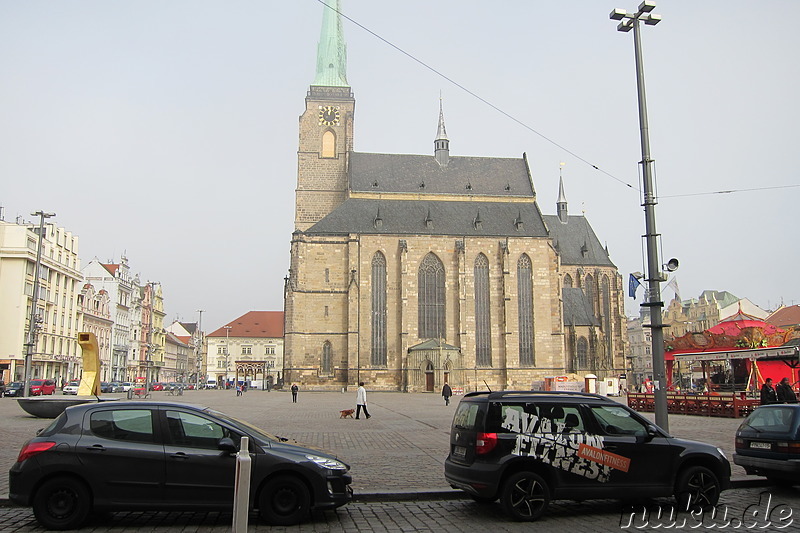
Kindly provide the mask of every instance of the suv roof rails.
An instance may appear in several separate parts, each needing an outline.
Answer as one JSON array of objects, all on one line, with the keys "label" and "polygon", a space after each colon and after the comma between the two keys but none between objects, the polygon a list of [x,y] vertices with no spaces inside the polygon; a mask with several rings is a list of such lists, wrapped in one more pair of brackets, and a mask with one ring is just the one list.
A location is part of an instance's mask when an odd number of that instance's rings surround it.
[{"label": "suv roof rails", "polygon": [[489,396],[487,397],[493,400],[511,397],[534,397],[538,398],[549,397],[567,397],[576,399],[581,398],[596,400],[600,399],[610,402],[615,402],[605,396],[597,394],[591,393],[567,391],[528,391],[510,390],[508,391],[497,391],[493,392],[487,391],[482,391],[470,392],[464,395],[464,397]]}]

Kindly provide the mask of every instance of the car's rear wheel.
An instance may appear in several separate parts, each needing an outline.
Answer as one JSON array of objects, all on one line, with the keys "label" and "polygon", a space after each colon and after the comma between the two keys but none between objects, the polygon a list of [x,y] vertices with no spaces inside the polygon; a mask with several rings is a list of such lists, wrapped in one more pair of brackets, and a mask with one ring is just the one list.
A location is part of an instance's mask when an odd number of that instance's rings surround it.
[{"label": "car's rear wheel", "polygon": [[287,526],[297,524],[308,516],[310,509],[310,496],[309,489],[302,480],[291,476],[279,476],[267,482],[261,492],[259,500],[259,512],[262,519],[273,525]]},{"label": "car's rear wheel", "polygon": [[702,466],[690,466],[682,471],[679,475],[675,490],[675,497],[679,506],[679,510],[693,510],[706,509],[715,506],[718,502],[721,491],[721,485],[716,475],[709,469]]},{"label": "car's rear wheel", "polygon": [[501,502],[507,514],[516,521],[533,521],[539,518],[545,511],[550,501],[550,490],[542,477],[533,472],[524,471],[511,475],[504,484],[501,495]]},{"label": "car's rear wheel", "polygon": [[34,495],[32,505],[34,514],[38,522],[47,529],[59,530],[74,529],[79,527],[84,523],[92,508],[91,493],[83,482],[74,478],[66,477],[57,477],[44,482]]}]

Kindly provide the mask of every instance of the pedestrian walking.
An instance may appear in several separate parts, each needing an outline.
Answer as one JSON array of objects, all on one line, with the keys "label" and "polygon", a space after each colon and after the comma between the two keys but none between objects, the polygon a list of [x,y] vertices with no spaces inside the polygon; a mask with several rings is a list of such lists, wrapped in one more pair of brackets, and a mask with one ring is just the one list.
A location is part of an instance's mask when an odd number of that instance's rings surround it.
[{"label": "pedestrian walking", "polygon": [[765,382],[762,387],[760,393],[760,401],[761,405],[767,405],[771,404],[778,403],[777,393],[772,384],[773,382],[772,378],[766,378]]},{"label": "pedestrian walking", "polygon": [[446,407],[448,405],[449,405],[450,398],[452,395],[452,390],[449,384],[445,383],[442,390],[442,395],[444,398]]},{"label": "pedestrian walking", "polygon": [[293,403],[297,403],[297,397],[299,389],[298,385],[296,383],[291,386],[292,399]]},{"label": "pedestrian walking", "polygon": [[798,403],[797,397],[789,381],[789,377],[784,377],[781,381],[776,387],[775,392],[776,390],[777,403]]},{"label": "pedestrian walking", "polygon": [[360,419],[360,413],[363,407],[365,415],[368,420],[371,416],[368,412],[367,407],[366,390],[364,387],[364,382],[359,382],[359,386],[357,390],[356,405],[357,403],[356,419]]},{"label": "pedestrian walking", "polygon": [[242,396],[242,385],[237,384],[236,389],[236,395],[238,396]]}]

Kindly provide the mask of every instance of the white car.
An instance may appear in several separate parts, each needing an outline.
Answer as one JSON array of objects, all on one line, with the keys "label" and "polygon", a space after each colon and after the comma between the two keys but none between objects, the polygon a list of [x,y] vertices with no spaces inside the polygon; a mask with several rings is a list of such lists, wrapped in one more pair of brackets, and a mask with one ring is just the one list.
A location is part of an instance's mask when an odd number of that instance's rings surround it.
[{"label": "white car", "polygon": [[123,392],[127,392],[133,388],[133,384],[130,382],[122,382],[123,390]]},{"label": "white car", "polygon": [[79,387],[79,381],[71,381],[62,388],[62,394],[67,395],[77,395]]}]

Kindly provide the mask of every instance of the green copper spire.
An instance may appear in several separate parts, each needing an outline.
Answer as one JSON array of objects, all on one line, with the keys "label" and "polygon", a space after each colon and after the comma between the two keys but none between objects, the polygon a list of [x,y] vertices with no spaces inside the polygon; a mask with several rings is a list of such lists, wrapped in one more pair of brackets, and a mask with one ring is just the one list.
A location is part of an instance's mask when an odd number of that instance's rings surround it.
[{"label": "green copper spire", "polygon": [[341,0],[326,0],[327,4],[324,8],[321,33],[318,45],[316,77],[311,85],[318,86],[341,87],[349,87],[346,77],[346,46],[344,40],[343,31],[340,14],[341,10]]}]

